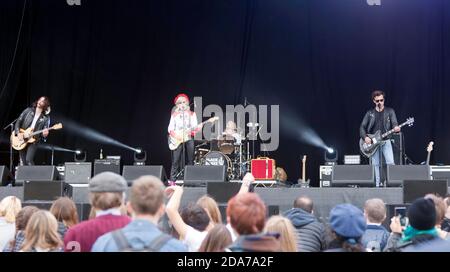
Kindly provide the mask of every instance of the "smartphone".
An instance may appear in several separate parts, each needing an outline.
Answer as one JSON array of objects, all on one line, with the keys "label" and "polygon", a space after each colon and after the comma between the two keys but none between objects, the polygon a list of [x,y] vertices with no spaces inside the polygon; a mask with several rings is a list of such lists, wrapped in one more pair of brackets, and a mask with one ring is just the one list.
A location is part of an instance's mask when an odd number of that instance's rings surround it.
[{"label": "smartphone", "polygon": [[407,226],[408,222],[408,219],[406,215],[406,207],[395,207],[395,216],[397,216],[399,218],[401,226]]}]

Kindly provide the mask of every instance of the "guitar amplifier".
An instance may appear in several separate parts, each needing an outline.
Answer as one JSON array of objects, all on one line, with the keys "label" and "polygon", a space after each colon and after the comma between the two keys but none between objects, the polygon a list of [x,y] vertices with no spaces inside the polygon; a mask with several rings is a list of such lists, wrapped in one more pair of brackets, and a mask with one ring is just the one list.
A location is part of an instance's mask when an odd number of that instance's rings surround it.
[{"label": "guitar amplifier", "polygon": [[255,178],[255,180],[271,180],[275,179],[275,172],[276,174],[275,168],[276,168],[275,164],[275,160],[268,158],[262,157],[264,158],[259,158],[251,160],[251,172],[252,174]]},{"label": "guitar amplifier", "polygon": [[94,176],[100,173],[108,171],[111,172],[115,173],[120,175],[120,160],[116,159],[96,159],[94,163]]}]

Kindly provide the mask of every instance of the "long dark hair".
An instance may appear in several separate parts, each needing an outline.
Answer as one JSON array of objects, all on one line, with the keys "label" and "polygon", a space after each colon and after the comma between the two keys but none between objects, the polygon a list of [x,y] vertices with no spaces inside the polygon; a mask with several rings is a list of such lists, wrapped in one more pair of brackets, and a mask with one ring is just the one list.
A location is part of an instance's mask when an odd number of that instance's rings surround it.
[{"label": "long dark hair", "polygon": [[46,96],[42,96],[32,103],[32,107],[35,108],[37,107],[38,101],[42,98],[44,98],[44,104],[43,111],[44,113],[47,112],[47,111],[50,106],[50,101],[48,97]]}]

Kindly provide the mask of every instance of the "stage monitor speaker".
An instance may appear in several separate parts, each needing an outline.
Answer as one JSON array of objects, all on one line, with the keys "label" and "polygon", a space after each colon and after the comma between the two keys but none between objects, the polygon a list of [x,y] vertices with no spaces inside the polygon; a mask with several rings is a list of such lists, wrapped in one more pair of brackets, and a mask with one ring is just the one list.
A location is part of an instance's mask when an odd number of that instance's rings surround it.
[{"label": "stage monitor speaker", "polygon": [[349,187],[353,186],[362,187],[372,187],[375,185],[374,178],[374,167],[371,165],[335,165],[332,170],[331,187]]},{"label": "stage monitor speaker", "polygon": [[59,180],[59,173],[55,166],[19,166],[17,169],[15,181],[15,186],[22,186],[25,181],[31,181],[29,180],[38,181],[46,181]]},{"label": "stage monitor speaker", "polygon": [[434,194],[442,197],[446,197],[448,190],[448,184],[447,180],[404,180],[403,185],[403,203],[411,203],[418,198],[423,197],[427,194]]},{"label": "stage monitor speaker", "polygon": [[205,185],[209,182],[222,182],[226,181],[226,166],[214,166],[208,165],[204,166],[194,165],[186,165],[184,173],[184,185],[190,185],[194,186],[201,185]]},{"label": "stage monitor speaker", "polygon": [[2,186],[6,186],[10,184],[12,181],[12,176],[10,172],[8,167],[3,165],[1,166],[0,167],[0,172],[1,184]]},{"label": "stage monitor speaker", "polygon": [[387,165],[387,187],[396,187],[401,186],[404,180],[431,180],[430,171],[430,167],[427,165]]},{"label": "stage monitor speaker", "polygon": [[94,163],[94,176],[100,173],[109,171],[120,175],[120,160],[114,159],[96,159]]},{"label": "stage monitor speaker", "polygon": [[71,198],[73,193],[72,187],[67,183],[63,181],[44,181],[28,180],[24,180],[24,201],[41,201],[39,200],[48,201],[54,201],[59,197],[66,196]]},{"label": "stage monitor speaker", "polygon": [[164,167],[161,165],[144,165],[140,166],[130,165],[125,165],[123,168],[123,176],[127,181],[130,186],[132,185],[132,181],[135,180],[140,177],[146,175],[150,175],[154,176],[158,178],[165,183],[166,183],[167,179],[166,173]]},{"label": "stage monitor speaker", "polygon": [[210,183],[207,183],[207,195],[211,196],[217,203],[227,203],[229,199],[230,199],[238,193],[241,187],[241,183],[239,182],[214,182]]},{"label": "stage monitor speaker", "polygon": [[[280,215],[280,207],[277,205],[266,205],[266,218],[277,215]],[[221,214],[222,220],[222,222],[227,222],[227,216],[226,211],[227,207],[227,203],[223,203],[225,204],[218,204],[219,210]]]},{"label": "stage monitor speaker", "polygon": [[66,163],[65,164],[65,182],[66,182],[70,184],[88,184],[92,176],[92,163],[90,162],[68,162]]}]

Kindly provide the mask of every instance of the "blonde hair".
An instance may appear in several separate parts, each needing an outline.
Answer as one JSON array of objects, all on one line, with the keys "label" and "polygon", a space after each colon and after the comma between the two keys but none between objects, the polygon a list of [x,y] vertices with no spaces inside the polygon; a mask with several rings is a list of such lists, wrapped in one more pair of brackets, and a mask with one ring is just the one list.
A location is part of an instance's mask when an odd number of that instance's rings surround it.
[{"label": "blonde hair", "polygon": [[14,196],[6,196],[0,203],[0,217],[4,217],[7,223],[15,223],[17,215],[22,208],[21,200]]},{"label": "blonde hair", "polygon": [[271,216],[266,223],[264,230],[267,234],[268,232],[273,233],[279,233],[280,237],[281,251],[286,252],[297,252],[296,241],[296,234],[295,229],[290,220],[284,217],[280,216]]},{"label": "blonde hair", "polygon": [[197,200],[197,204],[203,208],[207,213],[210,218],[211,221],[215,224],[222,224],[222,219],[220,210],[219,210],[217,202],[212,198],[209,196],[205,195],[201,197],[201,198]]},{"label": "blonde hair", "polygon": [[22,251],[28,251],[32,250],[37,247],[44,249],[56,249],[62,246],[62,242],[59,235],[57,231],[58,225],[56,218],[48,211],[41,210],[34,213],[31,217],[29,221],[25,230],[25,242]]}]

